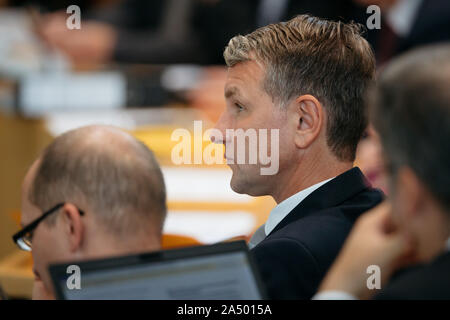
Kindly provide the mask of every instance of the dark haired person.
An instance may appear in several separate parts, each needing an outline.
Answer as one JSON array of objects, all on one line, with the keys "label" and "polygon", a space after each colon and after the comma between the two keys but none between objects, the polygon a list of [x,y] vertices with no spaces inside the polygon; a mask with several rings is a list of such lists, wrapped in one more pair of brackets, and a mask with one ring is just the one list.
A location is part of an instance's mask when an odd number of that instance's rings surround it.
[{"label": "dark haired person", "polygon": [[[450,299],[450,110],[450,45],[420,48],[392,61],[381,75],[378,88],[374,90],[372,105],[373,122],[380,135],[390,186],[390,204],[386,203],[366,214],[357,222],[342,251],[321,286],[317,299],[375,298],[380,299]],[[380,271],[380,290],[369,290],[367,284],[369,275],[365,272],[369,266],[377,266]]]},{"label": "dark haired person", "polygon": [[[223,54],[229,69],[225,88],[226,108],[215,127],[225,139],[213,138],[214,142],[225,144],[227,162],[233,171],[231,186],[234,191],[254,196],[271,195],[278,204],[272,211],[266,223],[257,230],[249,244],[260,268],[263,279],[272,298],[311,298],[316,291],[322,278],[338,253],[355,220],[364,212],[377,205],[382,199],[382,193],[371,188],[358,168],[353,168],[356,147],[367,124],[365,107],[363,101],[364,91],[374,78],[374,57],[369,45],[360,34],[358,26],[324,20],[307,15],[301,15],[287,22],[269,25],[244,36],[237,36],[231,39]],[[276,174],[262,175],[261,170],[264,166],[261,161],[254,164],[236,164],[232,155],[236,140],[234,136],[226,136],[229,129],[274,129],[279,130],[280,140],[268,146],[272,153],[279,147],[278,168]]]},{"label": "dark haired person", "polygon": [[87,126],[67,132],[56,138],[33,164],[29,170],[23,182],[21,223],[24,229],[15,235],[14,239],[21,249],[32,251],[35,280],[32,299],[48,299],[52,297],[52,288],[47,266],[52,263],[104,257],[156,250],[160,249],[163,223],[166,215],[166,197],[164,181],[160,168],[153,154],[146,146],[124,131],[112,127],[102,126]]}]

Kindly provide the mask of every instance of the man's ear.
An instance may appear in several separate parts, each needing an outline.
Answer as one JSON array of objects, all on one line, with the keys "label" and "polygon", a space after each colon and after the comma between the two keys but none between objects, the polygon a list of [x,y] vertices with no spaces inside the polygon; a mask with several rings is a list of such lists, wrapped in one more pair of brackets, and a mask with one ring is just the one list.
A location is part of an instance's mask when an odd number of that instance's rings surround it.
[{"label": "man's ear", "polygon": [[61,210],[62,210],[62,216],[64,224],[64,232],[69,242],[70,249],[71,253],[77,251],[81,246],[84,234],[84,226],[79,209],[71,203],[66,203]]},{"label": "man's ear", "polygon": [[297,147],[303,149],[308,147],[311,143],[317,139],[324,123],[325,123],[325,115],[322,104],[312,95],[301,95],[294,102],[294,107],[293,111],[297,122],[297,126],[295,136],[295,142]]}]

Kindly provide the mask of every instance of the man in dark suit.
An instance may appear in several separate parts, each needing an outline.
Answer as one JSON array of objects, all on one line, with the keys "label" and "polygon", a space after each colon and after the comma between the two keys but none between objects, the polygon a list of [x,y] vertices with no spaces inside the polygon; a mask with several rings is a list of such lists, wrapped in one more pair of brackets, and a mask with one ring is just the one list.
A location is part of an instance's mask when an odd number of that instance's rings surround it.
[{"label": "man in dark suit", "polygon": [[[225,144],[227,163],[233,171],[231,186],[234,191],[254,196],[271,195],[278,204],[272,211],[266,223],[255,232],[249,244],[260,268],[263,279],[272,298],[310,298],[315,292],[323,276],[334,259],[357,217],[380,202],[382,198],[381,192],[371,189],[358,168],[353,168],[356,146],[367,124],[362,94],[374,76],[374,58],[369,45],[360,34],[357,26],[324,20],[303,14],[285,23],[280,23],[261,28],[246,36],[237,36],[231,39],[223,55],[229,68],[225,89],[226,108],[215,127],[221,133],[213,136],[213,141]],[[255,154],[252,136],[259,139],[259,158],[252,163],[251,159]],[[270,159],[262,159],[262,150],[269,151]],[[239,139],[238,131],[244,132],[249,139]],[[267,131],[271,135],[270,139],[264,136]],[[250,160],[242,162],[242,158]]]},{"label": "man in dark suit", "polygon": [[[372,104],[374,125],[379,132],[389,174],[391,195],[390,204],[385,204],[364,215],[356,225],[338,258],[326,277],[316,298],[369,298],[374,296],[378,299],[450,299],[450,178],[450,94],[448,89],[450,85],[450,44],[423,48],[407,54],[389,64],[381,76]],[[379,271],[379,286],[370,290],[367,285],[370,281],[366,272],[367,266],[376,266]]]},{"label": "man in dark suit", "polygon": [[370,188],[359,168],[353,168],[336,177],[312,193],[296,206],[276,227],[269,235],[252,250],[259,263],[263,277],[273,298],[298,298],[303,299],[311,297],[317,289],[318,285],[339,251],[352,227],[359,215],[379,203],[382,197],[381,193]]}]

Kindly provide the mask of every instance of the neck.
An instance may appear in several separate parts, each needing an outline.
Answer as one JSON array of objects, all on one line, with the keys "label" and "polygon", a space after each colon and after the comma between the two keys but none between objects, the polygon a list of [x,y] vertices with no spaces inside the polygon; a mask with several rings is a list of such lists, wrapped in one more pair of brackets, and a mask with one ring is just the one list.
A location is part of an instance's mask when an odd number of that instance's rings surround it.
[{"label": "neck", "polygon": [[288,198],[294,194],[311,186],[320,182],[337,176],[352,168],[354,163],[350,162],[343,162],[336,160],[333,156],[333,159],[325,159],[317,157],[309,157],[308,161],[298,161],[299,165],[294,168],[285,170],[285,172],[280,175],[280,179],[276,185],[276,189],[271,194],[277,204]]},{"label": "neck", "polygon": [[161,243],[157,239],[145,238],[140,239],[135,239],[135,241],[129,242],[119,241],[112,239],[100,239],[89,244],[89,248],[86,248],[85,254],[86,258],[96,258],[117,256],[124,255],[135,254],[145,252],[156,251],[161,249]]}]

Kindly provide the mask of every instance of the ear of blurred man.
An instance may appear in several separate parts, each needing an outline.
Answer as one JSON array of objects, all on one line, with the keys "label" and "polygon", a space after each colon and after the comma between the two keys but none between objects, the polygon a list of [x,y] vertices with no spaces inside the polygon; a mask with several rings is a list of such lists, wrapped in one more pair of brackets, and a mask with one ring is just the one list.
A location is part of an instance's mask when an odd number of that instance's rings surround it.
[{"label": "ear of blurred man", "polygon": [[69,251],[72,253],[75,253],[80,250],[82,244],[85,231],[85,227],[82,221],[80,213],[76,206],[70,203],[66,203],[61,210],[62,210],[61,218],[63,226],[63,231],[64,235],[63,239],[67,239]]},{"label": "ear of blurred man", "polygon": [[393,208],[393,217],[401,231],[412,237],[417,245],[415,254],[418,261],[426,262],[429,261],[444,249],[444,244],[449,232],[441,226],[450,225],[449,218],[441,213],[443,211],[439,204],[428,189],[410,167],[402,166],[391,179],[395,180],[395,187],[392,188]]}]

